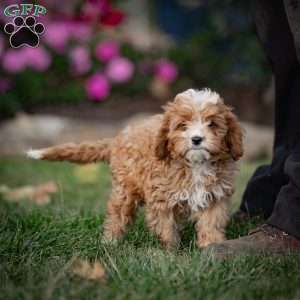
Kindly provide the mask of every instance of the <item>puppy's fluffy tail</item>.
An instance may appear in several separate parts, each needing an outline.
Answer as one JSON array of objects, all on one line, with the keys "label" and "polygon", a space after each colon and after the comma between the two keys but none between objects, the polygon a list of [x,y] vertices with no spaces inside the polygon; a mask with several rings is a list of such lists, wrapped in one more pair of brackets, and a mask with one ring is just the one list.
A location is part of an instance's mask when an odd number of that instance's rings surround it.
[{"label": "puppy's fluffy tail", "polygon": [[36,150],[30,150],[27,152],[27,156],[33,159],[45,160],[54,161],[67,161],[82,164],[93,163],[101,161],[109,162],[110,158],[110,146],[112,139],[101,139],[103,140],[92,142],[85,142],[77,144],[73,143],[69,143],[47,148]]}]

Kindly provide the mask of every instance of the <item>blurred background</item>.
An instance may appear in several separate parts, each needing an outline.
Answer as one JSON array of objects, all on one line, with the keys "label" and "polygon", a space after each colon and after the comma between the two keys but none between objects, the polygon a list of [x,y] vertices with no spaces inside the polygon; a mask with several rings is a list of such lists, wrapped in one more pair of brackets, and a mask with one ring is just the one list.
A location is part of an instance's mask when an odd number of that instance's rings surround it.
[{"label": "blurred background", "polygon": [[[22,47],[14,50],[9,44],[9,36],[3,32],[4,25],[13,20],[1,14],[0,25],[2,29],[0,33],[0,155],[19,154],[31,147],[41,147],[56,143],[99,138],[113,135],[130,120],[158,112],[163,104],[177,93],[191,87],[200,89],[206,87],[217,90],[236,111],[242,121],[246,131],[246,160],[255,160],[270,156],[272,147],[273,83],[271,71],[258,42],[251,16],[249,1],[226,0],[222,1],[194,0],[136,0],[120,1],[98,0],[78,0],[66,1],[31,1],[47,7],[47,14],[36,19],[46,26],[38,48]],[[22,1],[0,1],[1,13],[8,4],[22,3]]]}]

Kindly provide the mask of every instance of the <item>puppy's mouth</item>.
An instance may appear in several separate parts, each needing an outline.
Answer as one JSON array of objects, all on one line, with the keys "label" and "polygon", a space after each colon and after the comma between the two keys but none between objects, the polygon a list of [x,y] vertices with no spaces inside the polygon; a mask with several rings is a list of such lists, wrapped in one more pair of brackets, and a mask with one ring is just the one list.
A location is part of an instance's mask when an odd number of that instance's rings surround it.
[{"label": "puppy's mouth", "polygon": [[188,150],[200,150],[208,152],[210,151],[208,149],[204,147],[199,145],[200,146],[196,146],[194,145]]},{"label": "puppy's mouth", "polygon": [[190,152],[191,151],[203,151],[209,153],[210,153],[209,149],[207,149],[207,148],[200,145],[198,146],[193,145],[193,146],[186,151],[186,153]]},{"label": "puppy's mouth", "polygon": [[201,146],[193,146],[187,150],[185,154],[185,158],[188,163],[200,163],[206,161],[210,159],[211,155],[210,151],[206,148]]}]

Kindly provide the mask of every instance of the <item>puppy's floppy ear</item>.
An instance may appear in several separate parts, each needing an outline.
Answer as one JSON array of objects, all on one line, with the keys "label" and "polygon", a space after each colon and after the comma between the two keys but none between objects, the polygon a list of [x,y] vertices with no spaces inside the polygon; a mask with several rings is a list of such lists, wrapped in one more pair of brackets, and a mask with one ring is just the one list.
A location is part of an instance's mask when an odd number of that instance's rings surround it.
[{"label": "puppy's floppy ear", "polygon": [[166,159],[164,158],[168,157],[169,152],[168,149],[168,137],[170,122],[170,118],[167,113],[165,113],[162,123],[156,138],[155,145],[155,155],[161,160]]},{"label": "puppy's floppy ear", "polygon": [[239,160],[242,156],[244,151],[243,148],[243,131],[241,126],[236,116],[232,113],[231,109],[228,109],[226,113],[226,118],[228,129],[227,135],[226,135],[225,139],[231,155],[232,157],[235,161]]}]

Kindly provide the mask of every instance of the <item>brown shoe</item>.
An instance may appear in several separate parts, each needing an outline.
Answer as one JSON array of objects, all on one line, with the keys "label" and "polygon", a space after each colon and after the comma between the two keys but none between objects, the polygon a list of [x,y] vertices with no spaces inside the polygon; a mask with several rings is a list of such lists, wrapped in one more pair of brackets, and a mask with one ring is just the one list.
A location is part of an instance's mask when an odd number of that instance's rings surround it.
[{"label": "brown shoe", "polygon": [[253,230],[248,235],[237,239],[232,240],[228,240],[221,243],[213,244],[204,249],[204,252],[209,255],[216,259],[224,259],[236,256],[249,254],[253,255],[264,254],[279,254],[300,253],[300,240],[276,228],[266,224],[265,224]]}]

